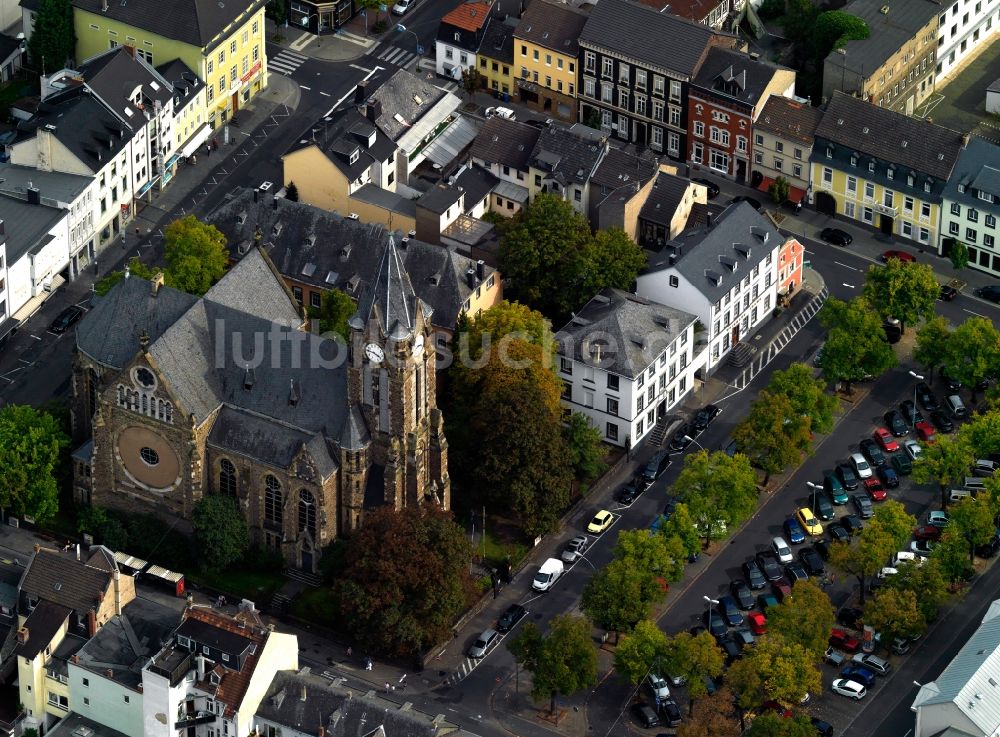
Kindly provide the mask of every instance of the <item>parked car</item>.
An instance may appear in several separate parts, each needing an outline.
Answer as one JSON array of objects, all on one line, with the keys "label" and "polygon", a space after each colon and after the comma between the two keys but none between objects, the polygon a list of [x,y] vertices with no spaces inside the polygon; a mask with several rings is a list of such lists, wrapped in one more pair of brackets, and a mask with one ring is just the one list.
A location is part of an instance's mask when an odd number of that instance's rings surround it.
[{"label": "parked car", "polygon": [[912,400],[907,399],[900,404],[900,408],[903,419],[908,427],[913,427],[915,423],[923,421],[923,416]]},{"label": "parked car", "polygon": [[836,628],[832,628],[828,643],[831,646],[843,651],[850,653],[855,653],[860,649],[861,645],[860,641],[856,638],[843,630]]},{"label": "parked car", "polygon": [[633,717],[640,726],[646,729],[654,728],[661,724],[655,710],[647,704],[643,703],[637,703],[632,706]]},{"label": "parked car", "polygon": [[615,498],[618,503],[624,506],[630,506],[639,496],[642,492],[643,485],[638,478],[632,478],[618,493]]},{"label": "parked car", "polygon": [[881,427],[877,427],[873,433],[873,438],[879,445],[884,452],[891,453],[899,450],[899,445],[892,434],[885,428]]},{"label": "parked car", "polygon": [[713,182],[705,178],[697,177],[690,180],[697,184],[704,186],[707,190],[707,198],[710,200],[716,198],[720,193],[720,188]]},{"label": "parked car", "polygon": [[831,724],[816,717],[810,717],[810,721],[816,732],[818,737],[834,737],[834,729]]},{"label": "parked car", "polygon": [[744,621],[742,613],[741,613],[735,600],[732,596],[725,595],[719,598],[718,610],[725,620],[728,625],[734,627],[742,625]]},{"label": "parked car", "polygon": [[774,537],[771,542],[771,549],[777,558],[779,563],[787,563],[793,560],[792,552],[785,539],[779,536],[780,537]]},{"label": "parked car", "polygon": [[70,305],[60,312],[58,316],[53,321],[48,328],[50,332],[58,334],[64,333],[78,321],[81,319],[85,311],[80,307],[76,305]]},{"label": "parked car", "polygon": [[741,202],[745,202],[755,210],[759,212],[762,207],[761,202],[752,197],[743,195],[737,195],[731,200],[730,205],[737,204]]},{"label": "parked car", "polygon": [[670,466],[672,462],[668,451],[664,450],[655,454],[645,466],[641,474],[643,479],[650,484],[659,478]]},{"label": "parked car", "polygon": [[879,479],[875,478],[865,479],[864,487],[872,501],[884,501],[887,497],[887,492]]},{"label": "parked car", "polygon": [[799,544],[805,541],[805,533],[802,527],[795,518],[788,518],[783,522],[783,527],[786,539],[793,544]]},{"label": "parked car", "polygon": [[824,574],[825,568],[822,559],[816,550],[811,547],[805,547],[799,551],[799,556],[802,566],[809,576],[820,576]]},{"label": "parked car", "polygon": [[869,478],[873,475],[872,468],[861,453],[852,453],[850,458],[851,464],[855,473],[858,478],[863,480]]},{"label": "parked car", "polygon": [[916,385],[915,390],[917,400],[921,407],[930,412],[937,410],[940,406],[934,394],[928,385],[924,382],[921,382]]},{"label": "parked car", "polygon": [[913,460],[918,459],[922,452],[922,448],[916,440],[909,439],[903,442],[905,453]]},{"label": "parked car", "polygon": [[766,585],[765,576],[757,562],[753,560],[749,560],[743,563],[743,572],[748,584],[751,589],[756,590],[763,589]]},{"label": "parked car", "polygon": [[680,725],[682,721],[682,714],[679,706],[673,699],[667,699],[660,702],[660,709],[663,721],[668,727],[675,727]]},{"label": "parked car", "polygon": [[[776,557],[772,552],[765,551],[756,554],[755,561],[753,561],[762,573],[764,579],[769,582],[778,580],[782,577],[782,573]],[[764,584],[754,587],[751,582],[751,588],[763,588]],[[745,571],[748,564],[744,564]]]},{"label": "parked car", "polygon": [[819,520],[826,521],[832,520],[834,516],[834,509],[830,500],[823,494],[818,493],[814,495],[812,509],[816,516]]},{"label": "parked car", "polygon": [[848,490],[853,490],[857,488],[859,484],[858,479],[852,466],[847,463],[840,463],[837,467],[836,471],[844,488]]},{"label": "parked car", "polygon": [[832,503],[836,505],[842,505],[847,503],[848,497],[841,481],[837,474],[832,472],[826,472],[824,475],[823,486]]},{"label": "parked car", "polygon": [[902,437],[906,435],[908,431],[908,427],[899,411],[893,409],[886,412],[883,418],[890,432],[896,437]]},{"label": "parked car", "polygon": [[[813,548],[822,559],[825,560],[829,559],[830,547],[830,541],[824,539],[813,542]],[[836,525],[843,533],[843,528],[838,524]]]},{"label": "parked car", "polygon": [[852,496],[852,501],[859,517],[863,520],[865,519],[869,519],[873,516],[874,512],[871,500],[867,494],[858,493]]},{"label": "parked car", "polygon": [[934,427],[929,423],[925,421],[920,421],[915,424],[914,429],[919,440],[928,443],[932,443],[936,442],[936,433]]},{"label": "parked car", "polygon": [[584,553],[589,545],[590,538],[585,535],[578,535],[571,539],[563,550],[560,556],[563,561],[568,564],[574,564]]},{"label": "parked car", "polygon": [[884,676],[888,675],[892,668],[891,664],[882,658],[870,653],[857,653],[852,657],[852,662],[873,672],[877,675]]},{"label": "parked car", "polygon": [[928,513],[928,524],[943,529],[947,527],[950,523],[950,521],[947,515],[944,511],[937,510],[933,510]]},{"label": "parked car", "polygon": [[784,601],[785,598],[791,594],[791,587],[787,580],[781,580],[772,583],[772,593],[779,602]]},{"label": "parked car", "polygon": [[497,621],[497,631],[504,633],[510,631],[528,612],[521,604],[510,604]]},{"label": "parked car", "polygon": [[851,531],[844,523],[844,518],[841,518],[837,523],[829,525],[827,528],[827,532],[832,542],[850,542]]},{"label": "parked car", "polygon": [[600,510],[594,517],[588,525],[587,532],[594,534],[600,534],[610,527],[614,521],[614,517],[608,510]]},{"label": "parked car", "polygon": [[516,120],[515,112],[510,108],[499,106],[496,107],[487,107],[485,111],[485,116],[487,119],[495,117],[498,117],[513,121]]},{"label": "parked car", "polygon": [[766,634],[767,624],[766,616],[762,612],[752,611],[747,616],[748,624],[752,633],[756,635]]},{"label": "parked car", "polygon": [[691,444],[692,440],[690,435],[695,431],[689,423],[684,423],[674,432],[669,445],[670,450],[676,452],[680,452],[684,450]]},{"label": "parked car", "polygon": [[875,674],[871,671],[863,667],[856,665],[849,665],[843,669],[840,673],[841,678],[858,682],[867,687],[872,686],[875,680]]},{"label": "parked car", "polygon": [[1000,285],[991,285],[975,289],[974,293],[982,299],[995,303],[1000,303]]},{"label": "parked car", "polygon": [[724,654],[726,662],[730,664],[740,657],[741,652],[739,646],[730,633],[723,637],[718,639],[717,644]]},{"label": "parked car", "polygon": [[820,233],[820,239],[830,244],[845,247],[849,246],[853,241],[853,236],[846,232],[838,228],[824,228]]},{"label": "parked car", "polygon": [[862,521],[857,515],[851,514],[847,514],[840,518],[840,523],[847,532],[852,536],[860,533],[864,526]]},{"label": "parked car", "polygon": [[886,465],[877,469],[877,476],[878,478],[886,488],[897,488],[899,485],[899,478],[897,472],[890,465]]},{"label": "parked car", "polygon": [[873,438],[865,438],[860,441],[859,447],[862,453],[872,466],[877,468],[886,464],[886,458],[882,450]]},{"label": "parked car", "polygon": [[834,682],[830,684],[830,689],[835,693],[860,702],[868,692],[861,684],[856,681],[850,681],[844,678],[837,678]]},{"label": "parked car", "polygon": [[938,410],[930,413],[930,417],[933,424],[941,433],[951,433],[954,429],[954,425],[952,421],[943,411]]},{"label": "parked car", "polygon": [[749,627],[736,628],[732,633],[733,640],[740,646],[741,650],[754,645],[756,641],[754,634]]},{"label": "parked car", "polygon": [[973,475],[977,477],[989,478],[995,475],[1000,468],[1000,463],[994,460],[988,459],[977,459],[973,466]]},{"label": "parked car", "polygon": [[499,639],[499,633],[493,629],[488,629],[483,631],[470,647],[467,652],[468,657],[475,659],[480,659],[484,657],[490,648]]},{"label": "parked car", "polygon": [[914,538],[918,541],[930,541],[935,542],[940,539],[942,532],[941,528],[933,525],[923,525],[914,529]]},{"label": "parked car", "polygon": [[717,638],[721,637],[725,634],[727,629],[725,621],[720,613],[713,609],[709,609],[704,616],[705,624],[708,630],[713,636]]},{"label": "parked car", "polygon": [[669,687],[665,679],[655,673],[651,672],[646,676],[645,684],[655,699],[664,699],[669,698],[670,694]]},{"label": "parked car", "polygon": [[712,403],[697,411],[692,423],[694,430],[699,433],[705,430],[716,417],[721,413],[721,409]]},{"label": "parked car", "polygon": [[542,592],[548,591],[562,575],[565,570],[564,564],[561,560],[553,558],[549,558],[541,565],[532,582],[532,588],[537,591]]},{"label": "parked car", "polygon": [[945,404],[952,415],[957,418],[964,418],[967,414],[967,410],[961,398],[957,394],[953,394],[946,397]]},{"label": "parked car", "polygon": [[994,557],[1000,549],[1000,530],[987,542],[976,546],[975,551],[976,556],[983,559],[988,559]]},{"label": "parked car", "polygon": [[[817,536],[823,534],[823,528],[819,521],[809,508],[804,507],[797,509],[796,516],[796,520],[804,531],[810,535]],[[831,518],[832,516],[832,508],[831,510]]]},{"label": "parked car", "polygon": [[915,256],[904,251],[896,250],[885,250],[881,256],[882,263],[888,263],[890,260],[895,258],[904,263],[913,263],[917,260]]},{"label": "parked car", "polygon": [[765,613],[770,607],[776,606],[780,603],[776,596],[772,593],[763,593],[758,595],[758,604]]},{"label": "parked car", "polygon": [[963,386],[961,381],[949,375],[946,367],[942,366],[939,372],[939,377],[944,383],[947,388],[949,394],[956,394]]},{"label": "parked car", "polygon": [[910,543],[910,551],[916,555],[922,557],[929,557],[935,545],[933,541],[929,539],[925,539],[921,540],[915,540]]},{"label": "parked car", "polygon": [[912,472],[912,461],[908,454],[897,454],[892,456],[891,461],[892,468],[901,476],[908,475]]},{"label": "parked car", "polygon": [[952,301],[957,297],[958,291],[954,288],[948,285],[942,285],[940,289],[938,299],[941,301]]},{"label": "parked car", "polygon": [[403,15],[416,5],[416,0],[398,0],[392,7],[392,13],[396,15]]},{"label": "parked car", "polygon": [[806,580],[808,579],[808,575],[805,569],[800,563],[794,561],[785,565],[785,569],[788,580],[793,585],[799,581]]},{"label": "parked car", "polygon": [[753,608],[754,604],[754,598],[748,585],[742,580],[733,580],[730,585],[730,589],[732,596],[735,600],[740,608],[744,610],[749,610]]}]

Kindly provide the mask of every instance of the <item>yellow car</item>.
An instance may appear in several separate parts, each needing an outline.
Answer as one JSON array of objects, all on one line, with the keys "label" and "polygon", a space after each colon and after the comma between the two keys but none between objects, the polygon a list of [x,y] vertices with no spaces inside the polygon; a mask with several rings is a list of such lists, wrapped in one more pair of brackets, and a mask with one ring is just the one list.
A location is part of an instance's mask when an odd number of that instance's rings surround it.
[{"label": "yellow car", "polygon": [[823,534],[823,528],[821,524],[810,509],[804,507],[798,510],[796,515],[799,522],[807,534],[817,536]]},{"label": "yellow car", "polygon": [[609,511],[601,510],[594,517],[588,525],[587,530],[589,533],[596,534],[602,533],[611,526],[614,521],[614,517]]}]

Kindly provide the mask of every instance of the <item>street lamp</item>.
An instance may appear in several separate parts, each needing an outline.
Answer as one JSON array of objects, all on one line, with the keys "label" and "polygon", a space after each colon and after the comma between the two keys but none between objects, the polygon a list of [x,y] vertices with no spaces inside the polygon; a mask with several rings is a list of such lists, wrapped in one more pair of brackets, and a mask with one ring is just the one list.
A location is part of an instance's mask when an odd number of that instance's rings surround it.
[{"label": "street lamp", "polygon": [[706,450],[703,445],[699,443],[699,442],[689,435],[683,435],[684,439],[689,442],[696,444],[702,451]]},{"label": "street lamp", "polygon": [[[913,422],[912,425],[915,428],[916,417],[917,413],[916,405],[917,397],[917,388],[915,384],[914,389],[914,398],[913,402],[914,406],[914,409],[912,417]],[[911,369],[908,374],[919,381],[923,381],[925,377],[916,373]]]},{"label": "street lamp", "polygon": [[805,482],[812,491],[811,496],[811,501],[812,507],[811,507],[815,512],[815,508],[816,504],[815,501],[817,492],[821,487],[820,485],[809,481]]},{"label": "street lamp", "polygon": [[711,607],[720,603],[719,600],[714,599],[706,595],[703,595],[703,599],[707,602],[706,619],[706,625],[709,625],[711,621]]}]

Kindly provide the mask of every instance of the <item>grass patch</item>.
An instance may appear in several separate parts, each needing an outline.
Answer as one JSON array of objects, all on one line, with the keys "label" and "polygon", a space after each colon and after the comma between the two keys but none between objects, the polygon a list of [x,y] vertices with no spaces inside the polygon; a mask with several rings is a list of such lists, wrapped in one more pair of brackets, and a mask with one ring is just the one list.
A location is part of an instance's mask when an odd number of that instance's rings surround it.
[{"label": "grass patch", "polygon": [[[527,541],[523,539],[521,531],[511,523],[504,524],[502,520],[491,520],[493,528],[487,527],[485,538],[485,563],[495,568],[508,559],[515,569],[528,553],[529,547]],[[476,554],[483,555],[483,544],[480,540]]]},{"label": "grass patch", "polygon": [[224,572],[202,571],[192,572],[186,577],[197,585],[211,588],[233,597],[245,598],[254,601],[258,608],[268,605],[274,593],[281,588],[286,579],[280,573],[256,570],[233,570]]},{"label": "grass patch", "polygon": [[332,590],[327,587],[306,589],[291,602],[291,610],[292,614],[302,619],[320,624],[328,625],[336,610],[336,602]]}]

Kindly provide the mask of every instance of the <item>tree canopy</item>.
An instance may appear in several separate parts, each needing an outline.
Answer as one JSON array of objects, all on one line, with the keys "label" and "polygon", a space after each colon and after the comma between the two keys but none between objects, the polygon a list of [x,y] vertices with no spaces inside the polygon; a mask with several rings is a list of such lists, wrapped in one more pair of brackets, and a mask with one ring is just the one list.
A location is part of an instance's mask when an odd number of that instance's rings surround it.
[{"label": "tree canopy", "polygon": [[686,678],[689,697],[694,701],[707,695],[707,687],[703,680],[705,676],[715,679],[722,673],[725,663],[725,655],[712,635],[705,630],[694,636],[687,632],[682,632],[668,639],[667,651],[665,659],[667,672],[673,676]]},{"label": "tree canopy", "polygon": [[540,313],[521,303],[504,300],[481,313],[473,320],[469,321],[467,328],[459,334],[459,363],[463,365],[481,358],[484,352],[492,352],[496,346],[505,341],[520,340],[535,344],[543,349],[541,354],[546,360],[544,365],[549,368],[553,367],[556,345],[549,320]]},{"label": "tree canopy", "polygon": [[949,376],[961,382],[973,391],[976,383],[985,377],[995,375],[1000,368],[1000,333],[989,318],[973,316],[962,322],[952,333],[948,341],[948,353],[945,363]]},{"label": "tree canopy", "polygon": [[[118,270],[110,272],[96,282],[94,288],[95,294],[99,296],[104,296],[120,281],[125,277],[125,270]],[[127,267],[130,277],[136,277],[149,280],[157,273],[157,269],[147,266],[137,257],[132,257],[128,262]]]},{"label": "tree canopy", "polygon": [[[807,693],[817,693],[822,690],[821,675],[817,665],[820,656],[797,641],[790,641],[775,632],[761,637],[729,670],[727,681],[737,694],[737,704],[746,710],[772,700],[786,706],[793,706],[799,703]],[[828,638],[830,631],[827,627],[824,640]]]},{"label": "tree canopy", "polygon": [[658,675],[666,676],[665,666],[667,665],[668,639],[664,632],[651,620],[645,619],[638,622],[632,631],[622,636],[617,645],[614,654],[615,670],[631,684],[638,685],[649,672],[664,671]]},{"label": "tree canopy", "polygon": [[909,591],[915,594],[918,608],[924,621],[928,623],[936,619],[939,607],[945,603],[950,596],[947,580],[937,555],[933,554],[920,565],[903,565],[898,568],[898,574],[888,577],[880,595],[888,589],[896,589],[902,591]]},{"label": "tree canopy", "polygon": [[597,684],[597,652],[591,636],[591,625],[585,618],[568,615],[558,615],[551,620],[549,634],[542,636],[535,625],[530,622],[524,625],[520,634],[507,646],[520,666],[532,673],[532,694],[535,699],[550,699],[550,712],[555,712],[557,696],[568,696]]},{"label": "tree canopy", "polygon": [[949,359],[949,343],[951,335],[951,329],[948,320],[941,316],[936,316],[929,319],[917,329],[916,342],[913,353],[913,358],[929,373],[932,382],[935,370]]},{"label": "tree canopy", "polygon": [[758,496],[755,474],[747,457],[739,453],[731,457],[720,451],[710,454],[703,450],[686,456],[684,466],[673,487],[678,497],[685,502],[692,518],[708,544],[718,528],[717,522],[721,521],[729,528],[737,526],[746,520],[757,508]]},{"label": "tree canopy", "polygon": [[936,303],[941,290],[930,265],[906,262],[893,258],[883,266],[871,266],[868,271],[862,297],[874,308],[883,319],[896,318],[905,326],[915,324],[921,319],[931,318],[935,315]]},{"label": "tree canopy", "polygon": [[310,317],[319,320],[319,329],[321,334],[328,335],[332,334],[341,338],[346,342],[350,339],[350,329],[347,322],[356,310],[356,305],[353,299],[346,293],[338,289],[331,289],[322,293],[320,308],[310,308]]},{"label": "tree canopy", "polygon": [[523,301],[550,317],[561,320],[585,304],[591,297],[605,287],[631,289],[636,276],[647,263],[641,249],[620,229],[612,228],[592,234],[586,218],[574,210],[571,204],[554,194],[542,193],[515,218],[514,223],[506,232],[500,244],[499,259],[501,271],[511,280],[511,292]]},{"label": "tree canopy", "polygon": [[694,521],[685,503],[678,502],[669,520],[662,524],[659,531],[661,535],[667,538],[677,538],[681,543],[682,548],[686,557],[698,554],[701,549],[701,541]]},{"label": "tree canopy", "polygon": [[916,520],[906,512],[902,504],[895,500],[889,500],[880,504],[875,510],[875,514],[858,536],[852,538],[851,543],[834,543],[830,548],[829,562],[831,566],[856,577],[859,583],[861,603],[866,601],[866,580],[884,567],[894,553],[902,548],[909,539]]},{"label": "tree canopy", "polygon": [[448,513],[429,505],[395,510],[384,507],[367,513],[363,525],[352,533],[347,545],[343,571],[333,587],[341,619],[355,640],[371,650],[399,656],[418,655],[426,648],[450,635],[453,622],[465,608],[474,587],[469,572],[472,550],[467,536]]},{"label": "tree canopy", "polygon": [[811,443],[810,421],[808,417],[796,411],[791,402],[786,396],[762,390],[752,404],[748,416],[733,430],[733,439],[742,452],[765,472],[765,485],[772,473],[778,473],[799,460],[803,451],[808,450]]},{"label": "tree canopy", "polygon": [[998,532],[994,521],[998,511],[997,503],[989,494],[979,494],[978,497],[967,497],[956,504],[952,505],[948,512],[949,520],[949,531],[965,540],[968,545],[969,565],[974,563],[975,551],[976,547],[990,542]]},{"label": "tree canopy", "polygon": [[192,215],[171,222],[164,230],[164,253],[167,264],[166,283],[170,286],[201,297],[225,272],[229,262],[225,236],[213,225],[202,222]]},{"label": "tree canopy", "polygon": [[810,662],[819,660],[825,651],[831,627],[835,624],[833,608],[827,593],[811,581],[800,581],[793,586],[792,593],[777,606],[769,608],[767,612],[769,637],[777,635],[787,643],[801,645],[810,655]]},{"label": "tree canopy", "polygon": [[195,505],[192,515],[192,524],[195,542],[202,565],[208,570],[218,571],[225,570],[241,559],[250,547],[250,537],[246,522],[234,498],[212,494],[204,497]]},{"label": "tree canopy", "polygon": [[34,67],[42,74],[50,74],[65,67],[68,61],[74,57],[76,41],[71,0],[40,0],[37,9],[28,46],[29,56]]},{"label": "tree canopy", "polygon": [[821,12],[816,19],[812,29],[812,39],[814,44],[816,60],[821,64],[828,54],[836,48],[842,48],[849,40],[862,40],[868,38],[870,32],[865,20],[839,10]]},{"label": "tree canopy", "polygon": [[922,634],[926,628],[924,616],[918,606],[917,594],[911,590],[883,587],[865,609],[864,619],[865,625],[871,625],[881,635],[882,643],[891,644],[895,638],[903,636],[914,636]]},{"label": "tree canopy", "polygon": [[69,445],[69,440],[56,419],[50,414],[27,405],[10,404],[0,408],[0,478],[4,479],[0,487],[0,507],[20,517],[26,515],[43,522],[52,518],[59,509],[57,476],[62,453]]},{"label": "tree canopy", "polygon": [[744,737],[815,737],[817,730],[810,721],[808,716],[801,714],[794,715],[790,718],[786,718],[782,715],[772,711],[766,711],[754,719],[747,731],[744,733]]},{"label": "tree canopy", "polygon": [[808,417],[811,423],[810,428],[814,433],[828,433],[833,428],[834,416],[839,406],[837,398],[827,392],[823,381],[814,377],[812,368],[803,363],[793,363],[787,369],[774,371],[766,389],[772,394],[786,396],[796,414]]},{"label": "tree canopy", "polygon": [[863,298],[855,298],[848,303],[831,297],[824,305],[819,314],[821,324],[828,329],[828,336],[822,350],[820,365],[824,379],[830,383],[843,382],[849,391],[851,384],[871,376],[877,377],[897,364],[897,358],[891,347],[885,340],[885,333],[878,315],[871,310]]},{"label": "tree canopy", "polygon": [[976,457],[972,445],[961,432],[957,435],[941,435],[936,443],[925,445],[922,452],[913,465],[912,479],[918,483],[938,483],[941,495],[941,504],[944,508],[949,502],[948,489],[954,484],[964,479]]},{"label": "tree canopy", "polygon": [[740,722],[733,708],[733,695],[729,688],[723,687],[710,697],[704,695],[692,700],[689,717],[678,726],[676,733],[677,737],[739,737],[741,730]]},{"label": "tree canopy", "polygon": [[563,429],[563,435],[568,455],[568,461],[573,474],[577,479],[583,482],[588,482],[600,476],[607,466],[604,460],[605,453],[602,443],[602,437],[599,429],[592,424],[586,416],[578,412],[570,412]]}]

